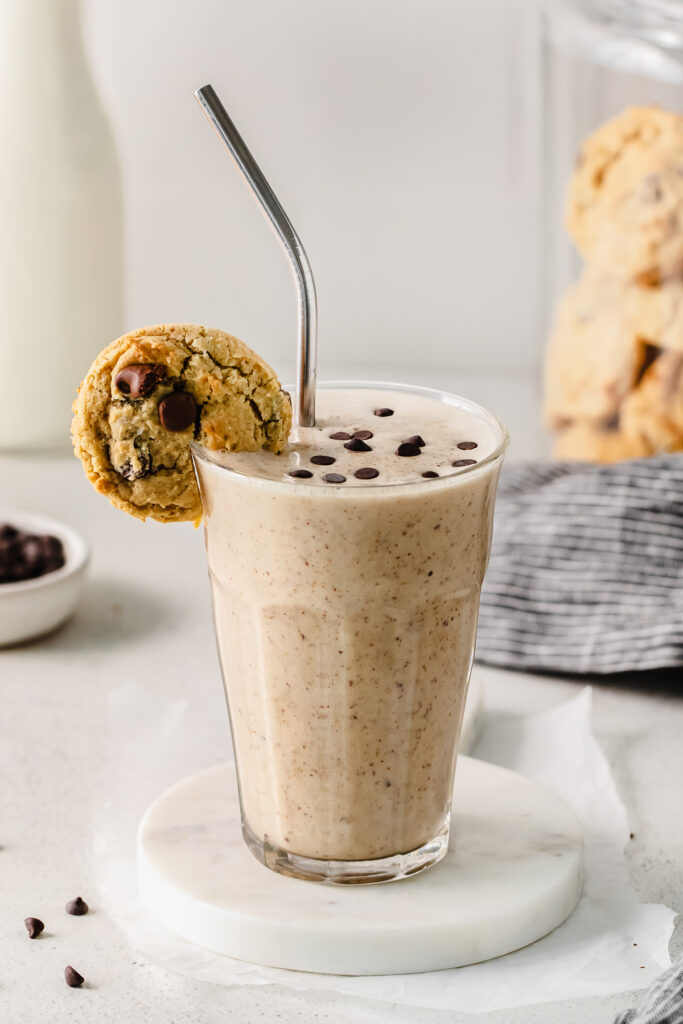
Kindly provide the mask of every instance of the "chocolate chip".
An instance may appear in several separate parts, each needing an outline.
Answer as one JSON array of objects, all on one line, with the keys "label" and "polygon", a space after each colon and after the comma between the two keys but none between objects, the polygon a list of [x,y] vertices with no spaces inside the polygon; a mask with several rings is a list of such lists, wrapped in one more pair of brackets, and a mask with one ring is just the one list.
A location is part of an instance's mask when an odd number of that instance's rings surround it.
[{"label": "chocolate chip", "polygon": [[44,924],[40,919],[33,917],[28,917],[23,920],[30,939],[36,939],[44,930]]},{"label": "chocolate chip", "polygon": [[130,481],[144,477],[145,474],[140,472],[135,468],[132,465],[130,461],[126,461],[117,471],[118,475],[122,477],[125,480]]},{"label": "chocolate chip", "polygon": [[368,430],[359,430],[353,433],[352,438],[356,439],[365,440],[370,440],[373,436],[373,432]]},{"label": "chocolate chip", "polygon": [[148,446],[139,446],[136,441],[135,446],[137,457],[137,465],[130,458],[125,462],[121,468],[117,469],[118,474],[125,480],[132,481],[148,476],[151,470],[151,455]]},{"label": "chocolate chip", "polygon": [[185,430],[193,424],[195,420],[197,406],[192,396],[186,392],[178,391],[171,393],[163,398],[158,405],[159,418],[163,427],[170,432],[180,432]]},{"label": "chocolate chip", "polygon": [[648,370],[658,358],[662,355],[663,349],[658,346],[646,342],[641,345],[642,360],[636,375],[633,386],[635,387],[642,379]]},{"label": "chocolate chip", "polygon": [[438,472],[432,471],[427,471],[422,473],[422,477],[425,478],[438,478],[439,476]]},{"label": "chocolate chip", "polygon": [[82,916],[88,913],[89,908],[87,903],[79,896],[65,904],[65,909],[68,914],[75,916]]},{"label": "chocolate chip", "polygon": [[45,535],[41,537],[45,559],[52,560],[61,560],[59,564],[63,564],[63,547],[61,541],[56,537],[49,535]]},{"label": "chocolate chip", "polygon": [[423,438],[419,435],[414,435],[406,439],[406,443],[412,444],[420,448],[424,447],[426,443]]},{"label": "chocolate chip", "polygon": [[413,457],[421,454],[421,449],[417,444],[410,442],[402,442],[396,451],[396,455],[403,457]]},{"label": "chocolate chip", "polygon": [[62,543],[58,538],[48,535],[30,534],[7,524],[0,528],[0,583],[19,582],[39,577],[62,567],[65,563],[65,556]]},{"label": "chocolate chip", "polygon": [[296,469],[298,470],[293,470],[288,473],[289,477],[305,479],[306,478],[313,478],[313,473],[308,470],[304,469]]},{"label": "chocolate chip", "polygon": [[76,988],[81,987],[85,981],[84,977],[71,966],[69,964],[64,971],[64,975],[66,983],[69,987]]},{"label": "chocolate chip", "polygon": [[38,566],[43,556],[43,549],[42,538],[35,536],[28,536],[23,543],[23,553],[26,561],[31,568]]},{"label": "chocolate chip", "polygon": [[462,459],[456,460],[452,463],[452,466],[457,468],[476,464],[477,460],[473,459]]},{"label": "chocolate chip", "polygon": [[374,415],[380,417],[385,417],[394,415],[394,410],[389,408],[379,408],[374,410]]},{"label": "chocolate chip", "polygon": [[457,444],[457,448],[461,450],[471,450],[475,449],[479,446],[476,442],[468,441],[464,441]]},{"label": "chocolate chip", "polygon": [[373,479],[379,476],[379,472],[376,468],[366,467],[355,471],[354,476],[359,479],[366,480]]},{"label": "chocolate chip", "polygon": [[662,275],[659,268],[655,267],[641,272],[635,276],[634,281],[638,284],[645,288],[656,288],[660,286],[662,282]]},{"label": "chocolate chip", "polygon": [[165,377],[167,371],[165,366],[156,364],[129,364],[117,373],[114,383],[120,392],[135,399],[148,396],[160,381]]},{"label": "chocolate chip", "polygon": [[320,465],[327,466],[334,464],[336,460],[334,457],[323,455],[316,455],[311,457],[310,462],[316,465]]},{"label": "chocolate chip", "polygon": [[323,480],[328,483],[339,484],[346,482],[346,477],[340,474],[336,473],[331,473],[323,475]]},{"label": "chocolate chip", "polygon": [[360,438],[353,437],[343,445],[348,450],[356,452],[367,452],[373,449]]},{"label": "chocolate chip", "polygon": [[330,438],[336,440],[350,440],[351,436],[349,433],[342,431],[338,431],[330,435]]},{"label": "chocolate chip", "polygon": [[651,173],[644,178],[641,189],[641,194],[645,202],[659,202],[663,197],[663,191],[661,187],[661,175],[658,173]]}]

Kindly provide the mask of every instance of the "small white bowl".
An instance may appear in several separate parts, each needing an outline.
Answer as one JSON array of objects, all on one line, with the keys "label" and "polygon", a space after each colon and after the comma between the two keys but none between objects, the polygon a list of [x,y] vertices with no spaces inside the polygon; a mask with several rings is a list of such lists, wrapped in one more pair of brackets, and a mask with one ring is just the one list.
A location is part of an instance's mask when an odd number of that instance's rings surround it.
[{"label": "small white bowl", "polygon": [[0,646],[19,643],[44,635],[63,623],[70,617],[81,594],[90,555],[86,542],[76,531],[61,522],[17,510],[0,508],[0,525],[8,524],[27,532],[52,535],[61,540],[64,549],[65,563],[63,567],[31,580],[6,583],[0,583]]}]

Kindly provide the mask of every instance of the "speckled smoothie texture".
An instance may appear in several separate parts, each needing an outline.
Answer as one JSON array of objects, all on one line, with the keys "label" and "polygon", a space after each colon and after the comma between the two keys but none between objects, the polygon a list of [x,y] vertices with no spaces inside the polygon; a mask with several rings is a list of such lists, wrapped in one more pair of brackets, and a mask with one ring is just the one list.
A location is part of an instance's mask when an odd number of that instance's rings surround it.
[{"label": "speckled smoothie texture", "polygon": [[[367,860],[415,850],[437,833],[449,814],[456,751],[473,654],[481,583],[488,559],[499,459],[489,459],[501,438],[494,423],[481,415],[415,392],[321,389],[318,394],[318,421],[315,429],[299,432],[282,455],[211,452],[196,460],[205,518],[207,550],[220,655],[229,706],[244,818],[252,834],[294,854],[320,859]],[[345,447],[360,430],[368,450]],[[378,469],[377,476],[355,475],[358,469]],[[403,444],[411,444],[419,451],[397,454]],[[327,482],[330,472],[345,479]]]}]

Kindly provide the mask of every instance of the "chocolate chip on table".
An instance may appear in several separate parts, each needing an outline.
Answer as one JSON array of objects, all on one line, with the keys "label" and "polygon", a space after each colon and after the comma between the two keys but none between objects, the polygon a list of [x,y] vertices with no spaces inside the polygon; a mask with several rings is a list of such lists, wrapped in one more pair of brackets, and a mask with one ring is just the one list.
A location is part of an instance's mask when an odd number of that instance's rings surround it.
[{"label": "chocolate chip on table", "polygon": [[44,930],[44,924],[40,919],[33,917],[28,917],[23,920],[30,939],[36,939]]},{"label": "chocolate chip on table", "polygon": [[373,449],[361,439],[356,437],[353,437],[343,445],[348,450],[355,452],[367,452]]},{"label": "chocolate chip on table", "polygon": [[439,476],[438,472],[432,471],[426,471],[422,473],[422,477],[425,478],[431,479],[432,478],[438,478]]},{"label": "chocolate chip on table", "polygon": [[297,469],[289,472],[288,475],[293,478],[299,478],[304,479],[313,477],[313,473],[308,470],[304,469]]},{"label": "chocolate chip on table", "polygon": [[66,983],[69,987],[76,988],[81,987],[85,981],[84,977],[71,966],[69,964],[64,971],[64,975]]},{"label": "chocolate chip on table", "polygon": [[374,410],[374,415],[380,417],[386,417],[394,415],[394,410],[389,408],[379,408]]},{"label": "chocolate chip on table", "polygon": [[417,444],[407,441],[400,444],[396,451],[396,455],[403,457],[410,457],[419,456],[421,453],[421,449]]},{"label": "chocolate chip on table", "polygon": [[186,392],[176,391],[165,396],[158,404],[159,419],[163,427],[170,432],[182,432],[194,423],[196,414],[197,406],[192,396]]},{"label": "chocolate chip on table", "polygon": [[457,468],[476,464],[477,460],[473,459],[461,459],[455,460],[452,464],[452,466]]},{"label": "chocolate chip on table", "polygon": [[412,444],[420,448],[425,447],[426,443],[423,438],[419,435],[414,435],[406,439],[406,443]]},{"label": "chocolate chip on table", "polygon": [[330,438],[336,440],[342,440],[346,441],[351,439],[351,435],[344,431],[338,431],[330,435]]},{"label": "chocolate chip on table", "polygon": [[75,916],[82,916],[88,913],[89,907],[87,903],[79,896],[72,900],[71,900],[66,904],[65,909],[68,914]]},{"label": "chocolate chip on table", "polygon": [[379,472],[377,469],[370,467],[359,468],[353,475],[358,479],[366,480],[373,479],[379,476]]},{"label": "chocolate chip on table", "polygon": [[336,473],[328,473],[323,476],[323,480],[328,483],[339,484],[346,482],[346,477],[340,474]]},{"label": "chocolate chip on table", "polygon": [[336,460],[334,457],[323,455],[315,455],[311,457],[310,462],[316,465],[320,465],[327,466],[334,464]]},{"label": "chocolate chip on table", "polygon": [[166,376],[166,367],[158,364],[129,364],[117,373],[114,383],[120,392],[135,399],[145,397],[151,393],[159,382]]},{"label": "chocolate chip on table", "polygon": [[457,444],[457,448],[461,450],[471,450],[475,449],[479,446],[476,442],[468,441],[464,441]]},{"label": "chocolate chip on table", "polygon": [[353,433],[352,437],[353,439],[368,440],[374,436],[372,431],[366,430],[358,430]]}]

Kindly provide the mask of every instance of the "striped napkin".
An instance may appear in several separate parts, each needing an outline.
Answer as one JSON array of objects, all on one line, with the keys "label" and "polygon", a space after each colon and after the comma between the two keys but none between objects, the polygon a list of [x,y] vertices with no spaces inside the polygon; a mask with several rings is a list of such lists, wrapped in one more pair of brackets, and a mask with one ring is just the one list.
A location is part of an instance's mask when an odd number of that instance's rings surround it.
[{"label": "striped napkin", "polygon": [[492,554],[482,594],[477,646],[477,660],[496,666],[559,673],[601,674],[675,667],[683,664],[683,454],[671,454],[605,466],[558,462],[510,465],[504,470],[497,503]]},{"label": "striped napkin", "polygon": [[683,1024],[683,961],[679,960],[659,976],[645,992],[636,1007],[617,1016],[613,1024]]}]

